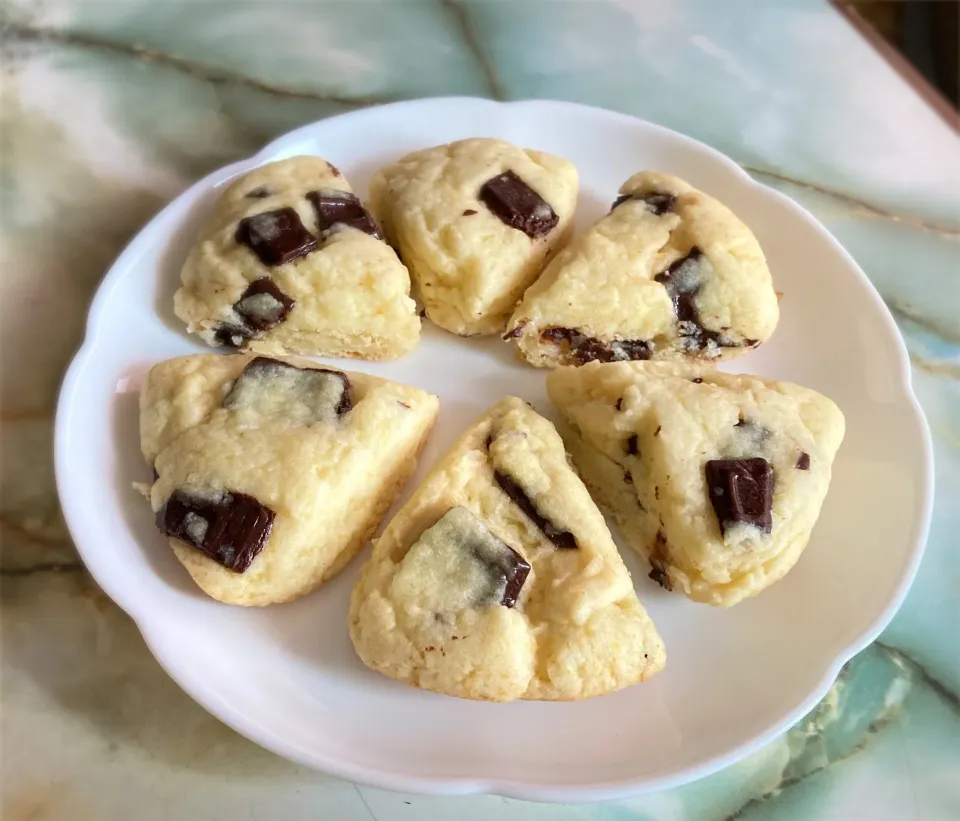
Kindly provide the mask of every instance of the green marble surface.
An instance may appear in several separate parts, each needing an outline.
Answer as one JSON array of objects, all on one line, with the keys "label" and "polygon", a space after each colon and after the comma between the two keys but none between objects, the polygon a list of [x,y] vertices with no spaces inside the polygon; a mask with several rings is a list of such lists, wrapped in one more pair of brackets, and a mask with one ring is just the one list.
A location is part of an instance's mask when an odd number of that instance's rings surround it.
[{"label": "green marble surface", "polygon": [[[958,136],[821,0],[420,1],[276,2],[97,0],[1,0],[3,77],[0,86],[2,184],[0,339],[0,525],[2,529],[2,741],[0,815],[5,821],[212,819],[680,819],[684,821],[949,821],[960,817],[960,156]],[[196,178],[303,123],[379,102],[451,94],[568,99],[635,114],[705,140],[814,212],[854,255],[892,309],[911,351],[916,390],[930,421],[936,449],[937,504],[927,554],[908,600],[881,640],[851,661],[823,703],[787,734],[727,771],[679,789],[612,804],[560,808],[487,796],[465,799],[425,798],[363,788],[299,768],[257,748],[206,714],[170,681],[147,651],[132,622],[102,594],[81,567],[59,513],[52,470],[52,417],[59,380],[81,339],[88,300],[118,250],[154,212]]]}]

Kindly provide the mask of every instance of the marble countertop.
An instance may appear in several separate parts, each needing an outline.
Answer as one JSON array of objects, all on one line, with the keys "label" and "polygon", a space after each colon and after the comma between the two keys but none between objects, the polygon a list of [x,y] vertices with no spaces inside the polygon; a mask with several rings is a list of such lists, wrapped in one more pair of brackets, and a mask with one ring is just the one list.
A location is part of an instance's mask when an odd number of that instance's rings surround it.
[{"label": "marble countertop", "polygon": [[[0,393],[2,472],[2,754],[0,814],[5,821],[220,819],[618,819],[714,821],[945,821],[960,817],[960,440],[960,141],[955,133],[823,0],[623,0],[606,2],[435,0],[252,3],[124,0],[2,0],[2,301]],[[203,173],[245,155],[297,125],[356,108],[406,98],[458,94],[514,99],[537,97],[573,100],[627,112],[692,135],[726,152],[758,179],[794,197],[829,227],[868,273],[896,318],[911,352],[915,388],[931,424],[936,451],[936,506],[927,554],[907,602],[880,640],[850,662],[824,702],[787,734],[725,772],[669,792],[594,807],[553,807],[493,797],[425,798],[360,787],[300,768],[259,749],[212,718],[178,689],[151,657],[133,624],[92,582],[76,556],[58,509],[52,467],[52,419],[59,381],[82,336],[88,300],[118,250],[156,210]]]}]

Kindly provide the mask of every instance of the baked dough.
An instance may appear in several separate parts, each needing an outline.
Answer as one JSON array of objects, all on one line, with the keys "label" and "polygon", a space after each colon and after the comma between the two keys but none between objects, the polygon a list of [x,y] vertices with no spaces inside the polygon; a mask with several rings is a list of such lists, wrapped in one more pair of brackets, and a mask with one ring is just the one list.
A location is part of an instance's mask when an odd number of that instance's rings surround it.
[{"label": "baked dough", "polygon": [[577,365],[590,361],[681,359],[716,361],[735,357],[769,339],[779,318],[778,300],[762,250],[750,229],[720,202],[672,175],[642,171],[625,182],[611,211],[564,249],[526,293],[510,320],[505,337],[514,340],[522,356],[537,367]]},{"label": "baked dough", "polygon": [[468,139],[415,152],[378,171],[370,185],[371,205],[386,234],[410,270],[419,297],[430,320],[449,331],[466,336],[501,332],[521,295],[541,271],[547,259],[566,241],[578,195],[578,174],[572,163],[547,153],[523,149],[497,139]]},{"label": "baked dough", "polygon": [[665,666],[662,640],[640,603],[601,514],[570,466],[555,427],[518,398],[503,399],[464,433],[384,531],[352,594],[349,631],[357,653],[368,667],[416,687],[465,698],[501,701],[516,699],[568,700],[600,695],[647,679]]},{"label": "baked dough", "polygon": [[175,313],[208,344],[272,355],[295,353],[380,360],[397,358],[418,344],[421,322],[410,294],[410,276],[361,204],[340,172],[320,157],[299,156],[267,164],[239,178],[224,191],[182,270],[182,285],[174,299]]},{"label": "baked dough", "polygon": [[188,356],[160,363],[150,370],[141,394],[141,444],[144,457],[157,473],[148,495],[162,531],[181,536],[169,539],[174,552],[201,589],[220,602],[245,605],[263,605],[296,599],[339,572],[371,536],[416,465],[417,455],[438,413],[438,399],[422,390],[362,374],[331,371],[316,363],[295,359],[278,360],[237,354]]},{"label": "baked dough", "polygon": [[547,376],[549,398],[561,413],[560,433],[594,498],[611,514],[627,544],[651,560],[652,579],[697,601],[728,607],[756,594],[783,577],[793,567],[807,543],[828,489],[833,461],[844,434],[844,418],[835,403],[817,392],[797,385],[752,376],[720,373],[708,367],[680,363],[628,362],[561,368]]}]

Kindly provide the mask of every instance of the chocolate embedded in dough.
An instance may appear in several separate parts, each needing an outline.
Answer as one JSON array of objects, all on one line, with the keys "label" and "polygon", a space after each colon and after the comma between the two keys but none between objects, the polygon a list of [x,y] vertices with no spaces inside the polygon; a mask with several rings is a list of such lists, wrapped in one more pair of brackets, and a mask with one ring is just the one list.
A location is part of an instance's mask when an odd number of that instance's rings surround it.
[{"label": "chocolate embedded in dough", "polygon": [[774,479],[772,466],[763,458],[712,460],[706,463],[706,478],[711,501],[723,534],[729,526],[741,523],[752,525],[767,533],[772,531],[772,508]]},{"label": "chocolate embedded in dough", "polygon": [[241,219],[234,236],[237,242],[248,246],[258,257],[264,265],[275,266],[289,263],[317,249],[317,240],[303,225],[297,212],[291,206],[277,210],[264,212]]},{"label": "chocolate embedded in dough", "polygon": [[223,407],[228,410],[251,408],[265,415],[279,408],[292,421],[308,423],[329,418],[331,414],[340,417],[353,408],[350,379],[345,374],[334,370],[318,368],[302,368],[268,357],[257,357],[248,363],[224,399]]},{"label": "chocolate embedded in dough", "polygon": [[234,305],[235,312],[243,319],[245,326],[258,333],[270,330],[284,321],[296,302],[289,297],[268,277],[263,277],[251,283]]},{"label": "chocolate embedded in dough", "polygon": [[331,189],[310,192],[306,196],[316,209],[319,229],[322,235],[339,225],[354,228],[380,240],[384,239],[381,232],[370,214],[355,195],[349,192]]},{"label": "chocolate embedded in dough", "polygon": [[243,573],[266,544],[272,529],[276,513],[251,496],[240,493],[223,492],[209,497],[176,490],[156,515],[157,527],[166,535],[192,545],[223,567],[238,573]]},{"label": "chocolate embedded in dough", "polygon": [[806,471],[809,470],[811,461],[810,456],[807,452],[801,452],[796,462],[795,466],[797,469]]},{"label": "chocolate embedded in dough", "polygon": [[479,198],[505,225],[523,232],[531,239],[537,239],[547,235],[559,222],[559,218],[550,205],[544,200],[515,173],[509,170],[485,182],[479,191]]},{"label": "chocolate embedded in dough", "polygon": [[579,548],[574,535],[568,531],[562,530],[543,517],[536,508],[534,504],[517,482],[507,475],[495,469],[494,474],[496,482],[504,492],[544,534],[557,548],[570,549]]},{"label": "chocolate embedded in dough", "polygon": [[668,193],[651,191],[643,194],[628,194],[618,196],[612,205],[610,211],[614,210],[620,205],[630,200],[637,201],[644,203],[648,210],[658,216],[674,212],[676,201],[676,197]]},{"label": "chocolate embedded in dough", "polygon": [[221,324],[216,329],[214,333],[214,339],[216,343],[224,347],[237,348],[243,347],[248,340],[252,338],[255,334],[250,328],[234,324]]},{"label": "chocolate embedded in dough", "polygon": [[556,327],[548,327],[541,331],[541,340],[557,344],[566,344],[572,357],[577,365],[582,365],[592,361],[608,362],[619,361],[648,360],[653,352],[651,343],[640,340],[615,340],[608,343],[586,335],[575,329]]}]

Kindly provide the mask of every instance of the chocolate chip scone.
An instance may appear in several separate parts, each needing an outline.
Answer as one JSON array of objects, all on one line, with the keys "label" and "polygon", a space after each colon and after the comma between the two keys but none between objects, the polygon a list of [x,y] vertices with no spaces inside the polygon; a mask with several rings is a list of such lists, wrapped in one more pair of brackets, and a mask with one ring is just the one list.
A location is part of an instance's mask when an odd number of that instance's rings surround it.
[{"label": "chocolate chip scone", "polygon": [[566,240],[578,193],[578,174],[571,162],[542,152],[526,150],[497,139],[469,139],[415,152],[378,171],[370,185],[371,204],[387,235],[410,270],[416,290],[429,318],[443,328],[464,336],[501,332],[518,299],[541,271],[548,257]]},{"label": "chocolate chip scone", "polygon": [[642,171],[623,184],[610,212],[566,247],[528,290],[510,320],[504,339],[513,339],[523,357],[537,367],[632,360],[661,359],[723,360],[735,357],[769,339],[779,319],[778,301],[762,250],[751,231],[727,207],[672,175]]},{"label": "chocolate chip scone", "polygon": [[166,361],[151,368],[140,396],[141,449],[156,473],[149,495],[159,529],[169,537],[174,553],[203,591],[222,602],[244,605],[263,605],[291,600],[307,593],[337,573],[369,539],[412,471],[438,410],[438,398],[418,389],[365,375],[331,370],[305,360],[229,355],[194,355]]},{"label": "chocolate chip scone", "polygon": [[562,442],[553,426],[518,398],[506,398],[469,428],[385,529],[353,592],[350,613],[350,634],[357,652],[367,666],[395,679],[428,690],[466,698],[499,701],[518,699],[573,700],[604,694],[649,678],[665,666],[663,641],[640,603],[601,514],[567,461]]},{"label": "chocolate chip scone", "polygon": [[264,354],[299,353],[380,360],[396,358],[412,350],[419,342],[420,320],[410,294],[410,276],[340,172],[320,157],[298,156],[263,166],[234,181],[223,193],[181,272],[182,286],[175,295],[174,308],[187,327],[210,345],[231,347]]},{"label": "chocolate chip scone", "polygon": [[728,607],[756,594],[783,577],[794,565],[807,543],[828,490],[833,460],[844,435],[844,416],[830,399],[798,385],[751,376],[720,373],[710,368],[683,363],[624,362],[562,368],[547,376],[548,394],[563,417],[558,429],[594,497],[611,514],[628,544],[650,560],[652,579],[697,601]]}]

